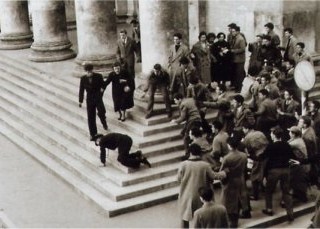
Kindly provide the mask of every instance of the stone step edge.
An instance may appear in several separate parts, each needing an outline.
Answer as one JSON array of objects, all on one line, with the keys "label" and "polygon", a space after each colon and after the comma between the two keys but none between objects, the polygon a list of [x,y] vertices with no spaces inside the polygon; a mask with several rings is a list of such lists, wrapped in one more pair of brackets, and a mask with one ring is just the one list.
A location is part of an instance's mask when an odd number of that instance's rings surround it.
[{"label": "stone step edge", "polygon": [[[133,121],[129,120],[125,124],[121,122],[119,124],[118,120],[112,120],[112,123],[115,123],[127,130],[136,134],[142,137],[149,136],[157,133],[160,131],[169,131],[174,129],[174,125],[168,124],[169,123],[164,123],[147,128],[145,131],[137,133],[138,132],[133,132],[137,129],[141,128],[141,126]],[[60,105],[56,105],[60,108],[64,110],[64,112],[69,112],[76,115],[80,119],[84,122],[86,122],[86,119],[84,111],[83,114],[79,116],[79,114],[75,113],[74,114],[74,110],[66,110],[65,106]],[[6,80],[9,85],[15,88],[24,89],[14,83],[7,80]],[[52,104],[55,108],[56,102],[49,100],[44,99],[49,103]],[[32,92],[26,90],[25,93],[32,97]],[[40,102],[42,103],[46,103],[47,102],[41,100]],[[43,107],[38,105],[40,109],[41,108]],[[16,95],[20,98],[22,96]],[[108,115],[111,116],[115,116],[113,115]],[[11,90],[5,89],[9,91]],[[14,94],[12,91],[10,92]]]},{"label": "stone step edge", "polygon": [[[263,218],[240,226],[244,228],[267,228],[287,221],[287,215],[285,210],[282,210],[282,211],[278,213],[273,216],[267,216]],[[295,207],[294,208],[294,216],[295,218],[315,211],[315,203],[311,202],[313,203],[308,203],[301,206]],[[292,226],[293,224],[294,226],[294,220],[293,222]]]},{"label": "stone step edge", "polygon": [[[152,135],[145,138],[144,139],[140,136],[136,136],[132,134],[135,143],[134,144],[136,148],[143,148],[151,146],[153,141],[158,141],[158,139],[152,139],[152,138],[156,137]],[[85,135],[87,134],[87,128],[86,124],[85,127],[74,126],[74,122],[70,123],[72,122],[65,120],[61,123],[64,123],[64,125],[69,126],[74,131],[79,131],[79,129],[81,133]],[[27,110],[21,106],[20,101],[24,101],[27,99],[19,97],[19,94],[18,97],[19,102],[17,104],[17,99],[14,99],[15,101],[16,102],[6,99],[7,102],[12,104],[17,107],[24,109],[22,110]],[[179,132],[180,134],[180,130],[173,130],[169,131],[169,134],[170,138],[172,138],[176,140],[181,138]],[[45,116],[49,115],[48,113],[52,114],[52,111],[46,110],[45,111],[41,105],[40,107],[37,103],[36,107],[34,106],[29,106],[33,109],[37,109],[37,107],[39,108],[39,112],[43,113]],[[56,115],[51,115],[49,116],[58,122],[60,121],[61,117],[60,117]],[[163,139],[159,142],[155,143],[157,144],[161,144],[168,141],[167,136],[163,136]],[[7,92],[5,92],[9,95],[4,97],[9,97],[13,95],[16,96],[18,95],[12,93],[12,91],[7,90]],[[142,142],[142,140],[144,140],[147,142]],[[138,140],[138,143],[135,141]],[[29,100],[26,101],[29,102]]]},{"label": "stone step edge", "polygon": [[[179,141],[177,141],[175,142],[179,144]],[[152,153],[150,154],[155,154],[156,156],[156,153]],[[169,151],[168,153],[170,153]],[[181,144],[182,144],[182,143],[181,142]]]},{"label": "stone step edge", "polygon": [[[50,78],[44,77],[44,72],[41,70],[37,69],[36,72],[30,72],[32,75],[37,77],[39,79],[34,79],[37,80],[44,79],[49,80],[53,83],[54,83],[54,80],[59,80],[59,84],[63,84],[63,82],[66,82],[73,86],[73,90],[71,91],[75,91],[78,92],[78,85],[73,84],[70,82],[66,80],[60,79],[55,78],[54,76],[50,76]],[[25,80],[28,81],[30,78],[25,79],[16,73],[12,72],[11,68],[15,71],[23,71],[25,72],[29,69],[24,67],[18,68],[18,66],[13,64],[11,63],[13,62],[5,62],[1,61],[0,64],[11,67],[9,68],[11,69],[4,69],[9,73]],[[70,96],[68,99],[72,101],[72,102],[77,101],[78,96],[71,92],[70,88],[65,87],[64,89],[61,85],[58,85],[55,83],[56,84],[50,84],[50,87],[54,87],[64,92],[61,93],[67,93],[76,97],[72,100]],[[142,102],[138,100],[135,100],[135,105],[137,109],[145,111],[147,103]],[[165,109],[164,104],[159,105],[155,103],[154,109],[156,113],[160,113],[160,114],[165,112]],[[172,105],[174,110],[176,111],[177,107],[176,105]],[[62,94],[58,93],[57,94],[58,96],[62,96]],[[42,87],[41,85],[37,84],[37,87]],[[107,95],[111,97],[111,92]],[[15,60],[11,60],[16,63],[17,61]],[[33,80],[32,82],[35,84]]]},{"label": "stone step edge", "polygon": [[33,75],[38,77],[39,78],[45,79],[53,81],[56,81],[57,84],[54,85],[59,85],[58,88],[67,90],[68,91],[69,89],[70,88],[63,86],[67,84],[73,87],[77,87],[74,84],[69,81],[58,78],[54,75],[39,68],[34,67],[36,66],[29,65],[16,59],[13,59],[11,56],[0,53],[0,57],[2,57],[0,63],[7,67],[9,67],[18,71],[24,72],[30,74],[28,75]]},{"label": "stone step edge", "polygon": [[[173,176],[160,177],[155,184],[154,180],[149,180],[143,183],[125,187],[118,187],[114,184],[109,182],[111,181],[107,177],[103,180],[100,178],[101,174],[96,170],[100,169],[96,167],[94,171],[90,168],[90,176],[86,177],[79,174],[82,172],[76,172],[76,174],[80,175],[81,179],[89,185],[101,193],[109,198],[114,201],[120,201],[131,198],[137,197],[142,195],[149,194],[169,188],[177,186],[176,176],[172,175]],[[76,169],[81,171],[72,165],[70,165],[67,170],[73,174]],[[61,159],[57,160],[51,157],[53,160],[62,165]],[[95,174],[98,174],[98,177],[95,177]],[[89,183],[88,180],[93,180]],[[109,190],[107,192],[102,190]]]},{"label": "stone step edge", "polygon": [[[99,188],[100,189],[105,191],[109,184],[109,186],[113,184],[114,188],[110,187],[109,189],[111,190],[115,188],[118,189],[115,193],[110,193],[110,195],[108,191],[108,195],[118,201],[119,200],[130,197],[131,196],[138,195],[144,191],[142,190],[147,190],[148,192],[153,190],[158,191],[157,189],[163,188],[173,185],[169,183],[172,183],[171,179],[175,179],[175,178],[167,176],[163,177],[164,179],[162,180],[169,180],[169,182],[163,183],[162,183],[160,187],[159,184],[153,184],[152,180],[145,180],[144,185],[146,185],[145,189],[142,188],[140,184],[131,185],[131,186],[127,188],[127,193],[125,190],[121,191],[122,187],[124,186],[117,187],[108,176],[103,176],[106,174],[101,173],[96,166],[92,164],[91,166],[86,166],[90,170],[91,174],[90,177],[86,177],[82,174],[81,177],[84,181],[87,181],[93,178],[97,175],[96,180],[101,180],[101,178],[105,179],[103,183],[103,185],[98,186],[101,183],[94,183],[90,182],[90,184],[96,188],[99,186]],[[69,170],[71,171],[78,170],[77,174],[79,174],[80,175],[82,170],[77,168],[72,165],[71,164]],[[78,160],[80,162],[79,163],[83,164],[83,163],[82,160],[77,159],[81,156],[73,156],[72,152],[71,154],[67,153],[67,155],[74,158],[74,160]],[[54,156],[54,160],[61,164],[61,159],[55,160],[56,156]],[[18,131],[16,128],[10,125],[12,129],[13,128],[14,128]],[[83,165],[88,165],[88,163],[86,163]],[[41,143],[37,143],[35,144],[39,144]],[[48,140],[43,140],[46,141]],[[66,150],[61,150],[64,151]],[[87,159],[82,159],[85,160]]]},{"label": "stone step edge", "polygon": [[[32,146],[33,150],[26,151],[26,149],[21,147],[17,145],[21,150],[25,152],[34,159],[47,169],[53,174],[62,180],[66,184],[70,187],[77,193],[81,195],[101,209],[106,213],[108,217],[112,217],[129,212],[139,210],[148,207],[153,206],[157,204],[176,199],[178,194],[177,191],[177,187],[170,188],[168,192],[173,192],[169,195],[165,192],[166,196],[160,197],[152,198],[150,194],[147,194],[149,198],[141,198],[141,196],[119,202],[115,202],[106,197],[96,190],[88,185],[80,179],[65,169],[59,164],[47,156],[41,155],[41,157],[35,156],[37,149]],[[15,134],[10,138],[9,135],[13,135],[2,128],[3,132],[0,133],[12,142],[12,138],[21,138]],[[158,193],[164,193],[159,191]],[[137,203],[131,203],[135,201]],[[141,201],[144,199],[144,202]]]}]

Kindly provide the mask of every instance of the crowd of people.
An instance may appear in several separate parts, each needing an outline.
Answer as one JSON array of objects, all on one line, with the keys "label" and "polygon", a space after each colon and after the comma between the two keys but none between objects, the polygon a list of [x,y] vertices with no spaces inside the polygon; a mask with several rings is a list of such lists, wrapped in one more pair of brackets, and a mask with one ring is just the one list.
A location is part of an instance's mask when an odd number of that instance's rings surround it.
[{"label": "crowd of people", "polygon": [[[319,187],[319,145],[320,123],[319,102],[309,100],[304,104],[300,103],[301,92],[294,80],[294,68],[300,61],[311,61],[311,57],[304,51],[305,45],[295,37],[291,28],[284,28],[285,39],[283,48],[280,44],[280,38],[273,30],[275,26],[271,23],[265,24],[266,34],[258,34],[255,41],[248,44],[238,25],[231,23],[229,27],[230,34],[219,33],[216,41],[213,33],[199,33],[199,42],[181,59],[181,64],[173,78],[179,85],[183,85],[179,92],[172,89],[174,101],[180,108],[180,118],[170,121],[174,123],[186,122],[183,133],[186,154],[182,159],[188,161],[183,163],[179,171],[179,179],[181,186],[179,205],[181,211],[182,227],[187,227],[189,222],[194,219],[194,226],[204,228],[209,225],[219,227],[225,227],[225,214],[218,213],[222,217],[200,217],[199,212],[206,215],[218,208],[223,212],[221,206],[217,204],[208,205],[203,199],[203,188],[210,188],[213,179],[220,179],[222,187],[221,203],[227,216],[228,227],[237,227],[239,218],[251,218],[250,202],[260,199],[263,190],[266,206],[260,211],[269,216],[273,216],[273,195],[279,181],[282,193],[282,200],[279,204],[286,209],[289,223],[294,220],[293,211],[293,201],[304,202],[308,201],[307,189],[312,186]],[[212,107],[218,110],[217,116],[210,127],[205,118],[206,111]],[[194,72],[189,74],[187,87],[181,83],[186,75],[181,74],[192,68],[183,64],[188,63],[194,67]],[[247,75],[244,68],[246,45],[251,53]],[[211,166],[211,172],[196,163],[205,162]],[[248,160],[252,162],[252,168],[248,168]],[[199,204],[199,197],[204,204],[202,208]],[[199,153],[194,145],[199,145]],[[225,82],[230,81],[230,86]]]},{"label": "crowd of people", "polygon": [[[251,218],[250,202],[260,199],[263,191],[265,200],[265,208],[260,210],[267,215],[273,215],[273,196],[277,183],[280,182],[282,197],[281,205],[287,210],[288,221],[293,221],[293,200],[304,202],[308,201],[307,190],[312,184],[320,188],[319,175],[319,156],[318,152],[320,131],[320,102],[311,100],[302,105],[299,100],[301,93],[294,80],[294,68],[300,61],[308,61],[312,64],[310,55],[304,50],[305,44],[293,35],[292,28],[284,28],[285,38],[281,45],[281,39],[274,31],[274,25],[270,23],[265,24],[265,34],[256,34],[256,40],[249,43],[237,24],[232,23],[228,25],[229,34],[219,32],[217,36],[213,33],[200,32],[198,42],[190,49],[182,42],[183,38],[180,33],[173,34],[173,45],[169,48],[168,67],[156,62],[149,76],[147,85],[143,88],[144,96],[149,92],[146,119],[153,117],[154,96],[157,89],[162,92],[168,117],[173,125],[184,123],[182,133],[185,150],[178,176],[181,187],[178,200],[182,227],[189,227],[189,222],[194,220],[194,227],[237,227],[239,218]],[[92,73],[92,65],[85,65],[87,74],[81,78],[79,97],[80,107],[83,100],[83,92],[87,90],[87,101],[88,121],[91,140],[97,140],[96,108],[104,128],[108,130],[102,96],[105,89],[111,82],[115,113],[119,111],[119,121],[125,122],[127,110],[134,106],[133,93],[135,89],[134,74],[135,55],[141,61],[140,42],[128,37],[126,30],[121,30],[117,46],[118,61],[113,65],[113,70],[105,81],[100,74]],[[214,203],[213,179],[220,180],[222,185],[221,204]],[[206,118],[207,109],[218,109],[217,118],[210,124]],[[179,117],[172,118],[172,102],[179,107]],[[245,70],[246,52],[251,52],[247,74]],[[252,168],[248,168],[248,160],[252,161]],[[119,160],[127,166],[127,160]],[[106,162],[103,154],[101,161]]]}]

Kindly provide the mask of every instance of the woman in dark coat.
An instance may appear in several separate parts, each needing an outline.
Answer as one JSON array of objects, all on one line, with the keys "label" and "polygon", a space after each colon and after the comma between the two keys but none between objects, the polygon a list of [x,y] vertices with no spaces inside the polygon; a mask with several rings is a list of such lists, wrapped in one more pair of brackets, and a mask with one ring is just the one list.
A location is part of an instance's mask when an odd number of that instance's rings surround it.
[{"label": "woman in dark coat", "polygon": [[218,36],[218,41],[214,43],[214,48],[213,53],[216,60],[215,66],[214,69],[214,80],[219,83],[224,83],[231,80],[231,70],[230,72],[232,61],[232,53],[230,52],[228,43],[225,39],[225,34],[223,33],[219,33]]},{"label": "woman in dark coat", "polygon": [[211,83],[211,58],[210,47],[207,41],[207,34],[203,31],[198,35],[199,41],[193,45],[190,56],[196,69],[198,76],[202,83],[207,84]]},{"label": "woman in dark coat", "polygon": [[105,82],[105,87],[109,85],[112,81],[112,95],[114,106],[114,110],[115,112],[119,112],[119,116],[118,120],[125,121],[126,117],[125,112],[126,114],[126,110],[131,108],[134,106],[133,95],[135,87],[134,84],[134,78],[130,77],[126,70],[122,69],[120,64],[121,63],[117,62],[113,64],[113,70],[109,75],[106,81]]}]

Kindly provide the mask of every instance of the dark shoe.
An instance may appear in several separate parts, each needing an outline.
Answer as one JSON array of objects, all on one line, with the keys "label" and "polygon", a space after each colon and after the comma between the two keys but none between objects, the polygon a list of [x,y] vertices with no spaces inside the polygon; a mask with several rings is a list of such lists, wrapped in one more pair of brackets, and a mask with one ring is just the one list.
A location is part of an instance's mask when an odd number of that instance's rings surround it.
[{"label": "dark shoe", "polygon": [[90,141],[95,141],[95,136],[91,136],[90,139]]},{"label": "dark shoe", "polygon": [[185,155],[183,156],[182,156],[181,160],[183,161],[188,160],[189,156],[190,155]]},{"label": "dark shoe", "polygon": [[148,113],[145,117],[147,119],[149,119],[153,114],[152,113]]},{"label": "dark shoe", "polygon": [[248,219],[251,218],[251,215],[250,211],[244,211],[246,212],[242,212],[242,215],[241,213],[240,218],[244,219]]},{"label": "dark shoe", "polygon": [[273,211],[272,210],[264,209],[263,208],[262,213],[263,213],[269,216],[273,216]]},{"label": "dark shoe", "polygon": [[103,127],[105,130],[108,130],[108,125],[106,124],[104,124]]},{"label": "dark shoe", "polygon": [[287,218],[288,222],[290,222],[290,223],[294,221],[294,216],[292,215],[288,215]]},{"label": "dark shoe", "polygon": [[122,116],[121,113],[118,119],[120,121],[122,118]]},{"label": "dark shoe", "polygon": [[136,151],[135,153],[138,158],[142,158],[142,151],[140,150]]},{"label": "dark shoe", "polygon": [[121,122],[125,122],[126,118],[125,117],[121,119]]},{"label": "dark shoe", "polygon": [[151,168],[151,164],[150,163],[147,159],[148,158],[143,157],[141,161],[141,163],[145,164],[150,168]]}]

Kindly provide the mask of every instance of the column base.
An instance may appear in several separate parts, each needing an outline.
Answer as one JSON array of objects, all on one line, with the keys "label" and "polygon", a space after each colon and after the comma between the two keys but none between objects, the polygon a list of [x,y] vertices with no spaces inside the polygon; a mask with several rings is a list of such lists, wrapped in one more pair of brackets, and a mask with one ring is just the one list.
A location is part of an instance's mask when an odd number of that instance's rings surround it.
[{"label": "column base", "polygon": [[93,71],[97,73],[99,73],[103,75],[103,77],[107,77],[112,70],[112,64],[116,61],[116,57],[115,55],[111,55],[113,56],[106,57],[102,60],[99,60],[92,58],[85,60],[80,58],[76,58],[75,61],[77,65],[76,66],[73,72],[73,76],[76,77],[80,77],[84,75],[85,75],[86,72],[84,71],[83,64],[86,63],[91,64],[94,66]]},{"label": "column base", "polygon": [[32,37],[34,36],[30,33],[31,34],[1,34],[0,37],[0,49],[3,50],[14,50],[30,48],[31,45],[33,41]]},{"label": "column base", "polygon": [[39,43],[33,43],[31,46],[32,51],[28,58],[30,60],[36,62],[52,62],[64,60],[74,58],[77,54],[71,49],[70,48],[72,45],[70,41],[63,41],[65,42],[61,42],[43,43],[45,44]]},{"label": "column base", "polygon": [[53,51],[48,51],[44,52],[36,51],[32,50],[32,51],[28,58],[30,61],[39,62],[51,62],[60,61],[73,58],[76,57],[76,53],[71,49],[67,49],[69,50]]}]

